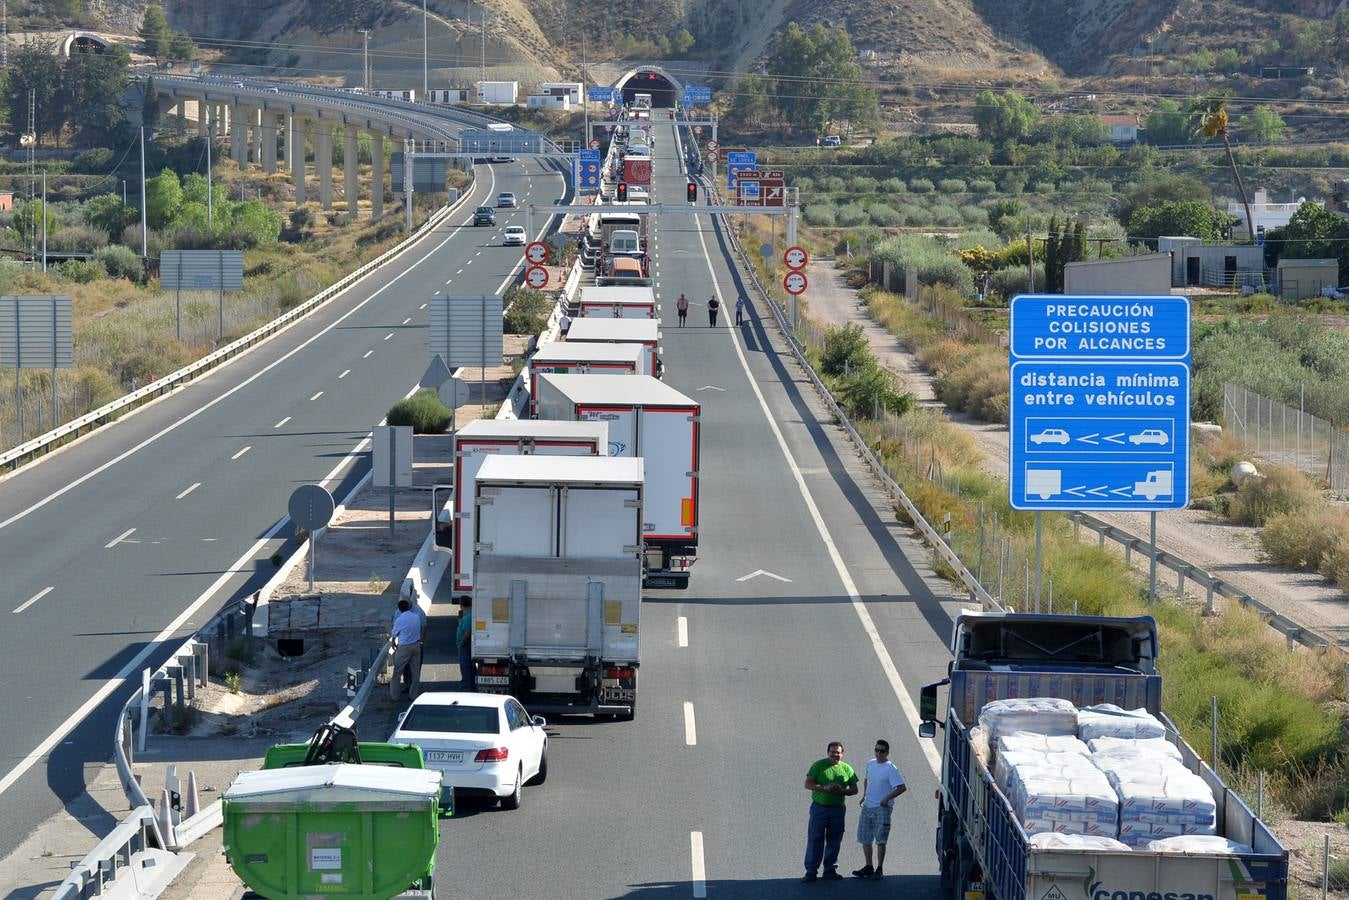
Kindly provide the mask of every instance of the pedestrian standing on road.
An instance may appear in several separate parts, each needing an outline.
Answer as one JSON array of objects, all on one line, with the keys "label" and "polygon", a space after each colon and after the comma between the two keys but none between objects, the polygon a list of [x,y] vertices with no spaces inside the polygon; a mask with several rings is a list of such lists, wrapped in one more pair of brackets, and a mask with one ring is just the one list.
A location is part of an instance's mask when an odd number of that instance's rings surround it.
[{"label": "pedestrian standing on road", "polygon": [[[857,840],[862,846],[865,865],[852,873],[857,877],[877,881],[883,879],[883,868],[894,800],[906,791],[904,779],[897,767],[889,758],[889,743],[882,739],[877,739],[874,749],[875,757],[867,763],[863,784],[861,806],[857,829]],[[876,859],[873,867],[872,843],[876,846]]]},{"label": "pedestrian standing on road", "polygon": [[740,327],[743,323],[744,315],[748,306],[747,298],[742,295],[737,301],[735,306],[736,320],[736,325]]},{"label": "pedestrian standing on road", "polygon": [[819,868],[823,865],[823,878],[827,880],[842,880],[837,871],[838,856],[845,827],[846,816],[845,797],[858,794],[858,778],[852,767],[843,761],[844,747],[841,742],[833,741],[827,745],[827,756],[810,765],[803,787],[811,793],[807,843],[805,857],[805,874],[801,880],[806,883],[817,881]]},{"label": "pedestrian standing on road", "polygon": [[676,307],[678,315],[679,327],[685,327],[689,306],[689,302],[682,292],[676,302]]},{"label": "pedestrian standing on road", "polygon": [[456,647],[460,672],[460,691],[471,692],[476,690],[471,650],[472,627],[471,596],[463,595],[459,599],[460,611],[456,634]]},{"label": "pedestrian standing on road", "polygon": [[570,316],[564,313],[559,320],[559,327],[560,335],[565,339],[573,322]]},{"label": "pedestrian standing on road", "polygon": [[398,701],[402,692],[402,677],[406,669],[409,685],[409,698],[416,698],[419,686],[423,625],[421,617],[413,611],[409,599],[401,598],[398,602],[398,612],[394,620],[391,633],[394,643],[393,671],[390,680],[390,696],[393,701]]},{"label": "pedestrian standing on road", "polygon": [[709,324],[712,328],[716,326],[717,315],[720,307],[720,303],[715,295],[710,297],[707,305],[709,320]]}]

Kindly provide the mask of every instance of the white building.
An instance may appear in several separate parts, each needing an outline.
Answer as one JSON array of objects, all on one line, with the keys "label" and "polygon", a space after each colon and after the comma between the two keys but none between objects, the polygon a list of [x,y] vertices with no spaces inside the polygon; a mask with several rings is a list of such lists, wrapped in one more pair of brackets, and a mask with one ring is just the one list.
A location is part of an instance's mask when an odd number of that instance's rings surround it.
[{"label": "white building", "polygon": [[1100,115],[1100,121],[1110,129],[1112,141],[1118,143],[1131,143],[1136,142],[1138,137],[1139,121],[1137,115]]},{"label": "white building", "polygon": [[[1305,197],[1298,198],[1295,202],[1281,203],[1269,202],[1267,191],[1262,188],[1255,191],[1250,203],[1252,216],[1257,229],[1263,227],[1267,232],[1271,229],[1286,226],[1291,218],[1304,203],[1308,202]],[[1234,233],[1240,233],[1247,230],[1244,206],[1238,201],[1229,201],[1228,214],[1238,219],[1239,223],[1234,229]]]},{"label": "white building", "polygon": [[477,84],[477,102],[481,104],[504,105],[513,105],[517,103],[519,83],[515,81],[482,81]]},{"label": "white building", "polygon": [[542,83],[539,88],[539,95],[567,96],[571,104],[576,105],[581,103],[583,99],[584,85],[579,82],[562,82],[558,83]]},{"label": "white building", "polygon": [[540,108],[562,110],[570,110],[572,101],[567,94],[532,94],[526,96],[526,105],[530,108]]},{"label": "white building", "polygon": [[1269,290],[1273,280],[1272,273],[1265,269],[1263,245],[1205,244],[1200,238],[1185,236],[1164,236],[1158,238],[1158,251],[1171,254],[1171,284],[1176,287],[1187,286],[1223,287],[1231,289],[1247,287],[1260,291]]}]

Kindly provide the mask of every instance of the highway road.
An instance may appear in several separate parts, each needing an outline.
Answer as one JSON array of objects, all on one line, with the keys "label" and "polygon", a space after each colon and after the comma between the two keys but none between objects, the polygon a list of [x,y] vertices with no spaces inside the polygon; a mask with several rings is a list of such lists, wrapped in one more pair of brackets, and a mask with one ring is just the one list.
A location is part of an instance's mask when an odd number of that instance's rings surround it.
[{"label": "highway road", "polygon": [[[905,551],[921,562],[927,554],[914,549],[857,463],[789,356],[762,308],[746,327],[708,326],[704,302],[715,292],[729,312],[742,287],[710,218],[666,214],[652,229],[653,268],[662,309],[667,382],[703,403],[700,558],[687,591],[647,591],[642,620],[642,663],[638,710],[634,722],[593,722],[585,717],[552,717],[549,782],[526,790],[519,811],[468,804],[443,825],[436,886],[452,896],[471,898],[780,898],[818,895],[936,897],[939,890],[933,847],[936,748],[915,736],[917,686],[945,674],[950,617],[958,604],[940,600]],[[802,788],[806,770],[833,738],[845,742],[847,759],[861,769],[880,737],[888,739],[911,790],[898,800],[884,886],[864,882],[800,884],[809,797]],[[673,125],[656,112],[656,200],[683,203],[686,181],[676,156]],[[853,801],[840,866],[845,874],[863,863],[853,832],[858,809]],[[692,300],[688,328],[678,329],[673,301],[682,290]]]},{"label": "highway road", "polygon": [[[301,483],[324,483],[339,499],[369,463],[352,452],[393,403],[412,390],[427,364],[427,303],[436,290],[475,296],[503,290],[523,254],[500,244],[505,225],[524,224],[524,209],[500,210],[496,228],[470,226],[474,205],[494,202],[498,190],[515,191],[520,203],[549,203],[564,196],[563,177],[537,160],[479,167],[470,199],[449,220],[404,253],[302,321],[238,360],[0,483],[0,553],[6,575],[0,588],[0,665],[7,687],[0,700],[0,859],[33,827],[83,790],[85,763],[107,760],[115,713],[132,689],[125,676],[158,663],[227,600],[256,590],[274,570],[267,558],[291,535],[285,520],[286,498]],[[111,823],[91,823],[90,847]]]}]

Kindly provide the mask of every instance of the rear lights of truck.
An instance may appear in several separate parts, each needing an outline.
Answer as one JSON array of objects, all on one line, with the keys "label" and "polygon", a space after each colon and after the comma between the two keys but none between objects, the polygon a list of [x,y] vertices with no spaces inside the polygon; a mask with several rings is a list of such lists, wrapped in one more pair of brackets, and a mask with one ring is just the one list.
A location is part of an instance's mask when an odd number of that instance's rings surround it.
[{"label": "rear lights of truck", "polygon": [[636,670],[632,667],[609,667],[604,670],[604,680],[630,681],[636,678]]},{"label": "rear lights of truck", "polygon": [[478,674],[482,676],[506,676],[509,674],[507,666],[501,665],[482,663],[478,663]]},{"label": "rear lights of truck", "polygon": [[502,747],[498,748],[490,748],[479,750],[475,757],[475,762],[504,762],[508,757],[508,748]]}]

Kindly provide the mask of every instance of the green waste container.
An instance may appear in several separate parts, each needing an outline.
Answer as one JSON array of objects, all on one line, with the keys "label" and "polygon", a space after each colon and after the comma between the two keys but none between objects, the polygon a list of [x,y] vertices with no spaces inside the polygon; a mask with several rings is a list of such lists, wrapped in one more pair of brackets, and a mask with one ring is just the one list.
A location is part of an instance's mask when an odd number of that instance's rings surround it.
[{"label": "green waste container", "polygon": [[438,837],[438,805],[442,775],[436,770],[342,763],[242,772],[223,796],[224,848],[231,867],[252,891],[269,900],[306,900],[319,897],[383,900],[399,896],[433,898],[432,880]]}]

